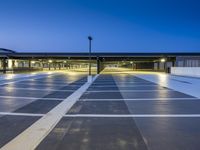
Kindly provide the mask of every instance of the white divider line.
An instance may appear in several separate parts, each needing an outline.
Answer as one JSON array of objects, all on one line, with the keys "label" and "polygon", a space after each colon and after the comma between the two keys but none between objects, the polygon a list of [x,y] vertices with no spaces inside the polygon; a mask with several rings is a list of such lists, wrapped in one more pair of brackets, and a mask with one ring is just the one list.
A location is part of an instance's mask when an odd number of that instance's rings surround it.
[{"label": "white divider line", "polygon": [[111,85],[109,86],[116,85],[128,85],[132,86],[145,85],[156,85],[152,83],[153,84],[146,84],[142,83],[144,84],[136,83],[138,84],[126,83],[119,83],[115,82],[117,83],[93,83],[93,85],[100,85],[98,86],[104,85],[108,86]]},{"label": "white divider line", "polygon": [[[19,82],[24,81],[31,80],[27,77],[24,78],[26,79],[17,79],[14,81],[10,81],[0,84],[0,86],[3,85],[5,85]],[[58,74],[41,74],[43,75],[39,74],[37,75],[32,75],[29,77],[35,77],[32,79],[37,79],[44,78],[48,76],[53,76]]]},{"label": "white divider line", "polygon": [[40,117],[45,115],[43,114],[39,114],[27,113],[23,113],[9,112],[0,112],[0,115],[6,115],[19,116],[40,116]]},{"label": "white divider line", "polygon": [[[45,76],[50,74],[43,72],[44,73],[41,72],[42,73],[30,74],[20,74],[12,75],[14,76],[10,78],[9,75],[6,74],[0,77],[0,81],[3,81],[11,79],[11,78],[16,79],[25,78],[39,76]],[[29,80],[28,78],[27,80]]]},{"label": "white divider line", "polygon": [[148,92],[161,91],[174,91],[169,89],[153,90],[122,90],[118,89],[120,90],[100,90],[96,91],[88,90],[87,93],[94,92],[98,92],[96,93],[101,92],[132,92],[130,93],[135,92]]},{"label": "white divider line", "polygon": [[[26,81],[32,81],[39,82],[45,84],[53,84],[57,85],[55,84],[59,85],[62,84],[60,85],[65,85],[70,83],[74,81],[69,80],[71,81],[64,82],[60,82],[48,81],[43,81],[31,79],[30,79]],[[86,82],[76,82],[76,84],[83,84]]]},{"label": "white divider line", "polygon": [[134,87],[143,86],[144,87],[149,86],[153,86],[162,87],[162,86],[154,84],[150,85],[127,85],[123,86],[117,85],[94,85],[93,83],[92,87],[120,87],[118,88],[123,87],[121,88],[126,87],[124,88],[129,87]]},{"label": "white divider line", "polygon": [[[75,86],[76,88],[78,85],[80,88],[81,84],[78,84],[77,85],[74,83],[74,85],[70,85],[71,83],[68,83],[68,84],[51,84],[51,83],[50,84],[49,83],[34,83],[34,82],[33,83],[18,83],[19,85],[43,85],[43,86],[48,86],[49,85],[49,86],[57,86],[57,87],[63,87],[63,86]],[[72,83],[73,83],[73,82]]]},{"label": "white divider line", "polygon": [[58,100],[62,101],[65,99],[57,98],[46,98],[42,97],[44,98],[36,97],[20,97],[6,96],[0,96],[0,98],[4,98],[13,99],[25,99],[29,100],[27,99],[34,100]]},{"label": "white divider line", "polygon": [[22,90],[27,90],[40,91],[51,91],[49,92],[54,91],[59,91],[68,92],[66,91],[72,92],[76,90],[61,90],[51,89],[45,88],[41,89],[33,88],[25,88],[11,87],[0,87],[0,89],[14,89],[19,90],[17,89]]},{"label": "white divider line", "polygon": [[143,82],[135,82],[129,81],[131,82],[127,81],[126,82],[122,81],[115,81],[117,82],[111,81],[106,81],[108,82],[102,81],[103,82],[99,81],[92,84],[106,84],[106,83],[110,84],[114,83],[113,84],[117,83],[121,84],[119,83],[128,83],[139,84],[143,84],[148,83],[146,84],[150,83],[153,84],[153,83],[149,81]]},{"label": "white divider line", "polygon": [[[35,75],[29,75],[25,74],[23,75],[16,75],[11,78],[16,79],[22,78],[31,77]],[[10,78],[5,76],[8,76],[6,75],[2,75],[4,76],[0,76],[0,81],[3,81],[11,79]]]},{"label": "white divider line", "polygon": [[[37,146],[48,134],[56,125],[66,113],[81,96],[88,88],[91,84],[93,82],[87,82],[72,94],[54,108],[49,112],[37,121],[24,131],[16,137],[1,148],[1,150],[34,150]],[[97,75],[96,75],[93,81],[99,76]]]},{"label": "white divider line", "polygon": [[130,117],[143,118],[158,117],[173,117],[171,118],[180,117],[200,117],[200,114],[112,114],[114,115],[108,114],[73,114],[71,115],[70,113],[69,115],[65,115],[65,117],[104,117],[102,118],[111,117]]},{"label": "white divider line", "polygon": [[79,99],[79,101],[98,101],[96,102],[101,101],[169,101],[167,100],[172,101],[177,100],[178,101],[185,100],[189,100],[187,101],[192,100],[200,100],[200,99],[196,98],[144,98],[146,99],[142,98],[144,99]]}]

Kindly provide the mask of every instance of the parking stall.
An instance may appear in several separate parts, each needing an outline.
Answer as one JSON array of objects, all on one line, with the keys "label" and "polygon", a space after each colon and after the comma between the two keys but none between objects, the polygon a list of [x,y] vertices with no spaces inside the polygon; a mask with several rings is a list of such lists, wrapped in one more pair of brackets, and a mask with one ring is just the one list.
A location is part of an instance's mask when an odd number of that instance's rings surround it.
[{"label": "parking stall", "polygon": [[86,79],[85,75],[75,75],[71,76],[70,74],[66,73],[56,73],[54,74],[48,74],[40,76],[36,75],[22,80],[21,79],[17,79],[10,81],[4,81],[0,86],[0,143],[0,147],[1,147],[21,133],[48,112],[56,106],[85,83]]},{"label": "parking stall", "polygon": [[[47,149],[52,150],[62,150],[66,149],[73,150],[85,149],[89,150],[98,149],[128,150],[133,149],[143,150],[152,149],[158,150],[163,149],[180,149],[178,148],[187,149],[189,146],[195,149],[198,145],[198,139],[200,136],[192,132],[188,133],[190,131],[194,129],[199,133],[200,129],[197,125],[200,120],[192,115],[200,113],[198,106],[200,103],[197,98],[159,85],[154,83],[137,77],[133,75],[122,73],[113,75],[109,74],[101,74],[81,97],[72,107],[45,139],[41,142],[37,148],[37,150]],[[189,136],[183,136],[187,134]]]}]

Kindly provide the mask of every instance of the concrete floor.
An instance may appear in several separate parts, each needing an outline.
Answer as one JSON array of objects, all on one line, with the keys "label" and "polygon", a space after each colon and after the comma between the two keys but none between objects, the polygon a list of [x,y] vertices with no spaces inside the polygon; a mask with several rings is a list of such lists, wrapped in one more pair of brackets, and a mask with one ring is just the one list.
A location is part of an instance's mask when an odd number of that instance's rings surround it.
[{"label": "concrete floor", "polygon": [[[62,118],[50,132],[36,147],[37,150],[103,150],[190,150],[198,150],[200,146],[200,103],[199,99],[194,92],[188,93],[186,89],[189,81],[190,89],[199,79],[184,78],[184,83],[182,77],[176,77],[164,74],[142,73],[136,73],[129,70],[109,69],[103,72],[82,95],[79,99]],[[12,82],[2,78],[2,83],[0,89],[0,147],[3,147],[11,141],[18,135],[59,104],[67,97],[83,85],[86,81],[86,75],[78,73],[60,73],[53,74],[39,74],[25,80],[17,79],[12,79]],[[164,75],[164,79],[158,78]],[[191,80],[197,80],[194,84]]]}]

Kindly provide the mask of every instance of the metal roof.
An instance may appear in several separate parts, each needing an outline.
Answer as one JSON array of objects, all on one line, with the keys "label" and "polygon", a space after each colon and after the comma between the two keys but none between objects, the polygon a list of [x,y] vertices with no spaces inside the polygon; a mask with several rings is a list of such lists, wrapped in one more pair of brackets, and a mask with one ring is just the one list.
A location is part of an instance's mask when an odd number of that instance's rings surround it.
[{"label": "metal roof", "polygon": [[0,54],[5,53],[6,54],[15,53],[15,51],[9,49],[1,48],[0,49]]},{"label": "metal roof", "polygon": [[[76,58],[74,57],[81,58],[85,58],[89,56],[89,54],[84,52],[71,53],[69,52],[16,52],[12,50],[4,49],[0,49],[0,56],[5,56],[12,58],[64,58],[71,57]],[[127,52],[129,53],[110,52],[94,52],[90,55],[93,57],[117,57],[115,58],[124,57],[168,57],[187,56],[200,56],[200,52],[184,52],[166,53],[157,52],[147,53],[139,53],[137,52],[133,53]]]},{"label": "metal roof", "polygon": [[[95,53],[95,52],[91,54],[93,55],[91,56],[96,57],[164,57],[164,56],[168,57],[185,56],[200,56],[200,53],[113,53]],[[82,53],[84,52],[78,53],[46,53],[28,53],[24,53],[21,52],[17,53],[8,54],[9,56],[18,57],[88,57],[88,53]]]}]

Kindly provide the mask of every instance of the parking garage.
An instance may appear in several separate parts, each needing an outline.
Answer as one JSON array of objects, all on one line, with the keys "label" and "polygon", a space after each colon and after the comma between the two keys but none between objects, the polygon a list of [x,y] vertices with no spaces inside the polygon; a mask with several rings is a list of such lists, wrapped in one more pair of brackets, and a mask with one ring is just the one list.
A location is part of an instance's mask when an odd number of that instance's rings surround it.
[{"label": "parking garage", "polygon": [[[182,67],[183,66],[200,66],[200,53],[96,53],[92,53],[90,62],[92,66],[94,72],[98,74],[107,66],[112,67],[120,67],[129,68],[137,71],[153,71],[170,72],[170,67],[178,66]],[[87,53],[32,53],[16,52],[12,50],[0,49],[0,72],[4,73],[9,72],[24,72],[31,71],[54,70],[62,70],[82,68],[88,68],[89,60],[89,54]]]}]

